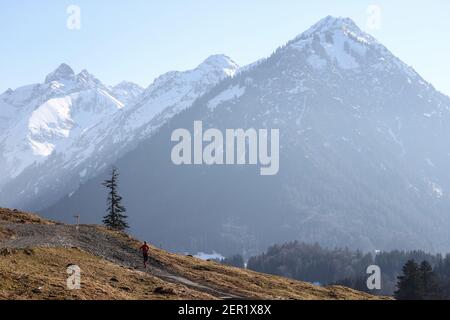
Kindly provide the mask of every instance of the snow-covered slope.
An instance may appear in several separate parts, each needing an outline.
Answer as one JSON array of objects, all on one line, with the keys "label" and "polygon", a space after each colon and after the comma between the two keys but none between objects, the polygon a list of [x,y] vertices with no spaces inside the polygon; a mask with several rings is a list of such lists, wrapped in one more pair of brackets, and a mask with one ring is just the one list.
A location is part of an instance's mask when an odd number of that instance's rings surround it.
[{"label": "snow-covered slope", "polygon": [[198,98],[204,94],[224,79],[233,76],[238,69],[238,65],[225,55],[215,55],[208,58],[195,69],[182,72],[176,71],[169,72],[157,78],[142,94],[137,103],[122,112],[116,114],[110,123],[104,124],[85,134],[83,138],[88,140],[93,139],[102,139],[104,144],[106,140],[112,140],[114,144],[124,141],[135,144],[144,138],[146,138],[174,115],[187,108]]},{"label": "snow-covered slope", "polygon": [[[125,199],[134,233],[176,251],[217,251],[221,253],[254,252],[278,242],[299,240],[326,245],[368,249],[405,249],[450,250],[450,125],[450,99],[437,91],[410,67],[405,64],[369,35],[363,32],[350,19],[327,17],[279,49],[270,57],[242,70],[232,78],[222,82],[197,101],[187,110],[175,116],[155,134],[116,163],[121,173],[121,192]],[[280,170],[277,176],[261,177],[257,166],[174,166],[170,160],[170,134],[177,128],[193,128],[194,120],[203,120],[204,128],[280,128]],[[102,212],[104,195],[100,182],[106,176],[99,176],[46,211],[54,217],[60,212],[98,212],[99,216],[91,218],[98,221]]]},{"label": "snow-covered slope", "polygon": [[114,96],[120,101],[126,105],[133,105],[138,102],[138,101],[145,89],[138,85],[134,83],[126,81],[124,81],[111,88],[111,90]]},{"label": "snow-covered slope", "polygon": [[[0,101],[5,104],[1,109],[0,125],[6,129],[0,137],[0,148],[2,152],[5,176],[0,183],[5,185],[0,196],[1,205],[38,209],[38,202],[45,205],[63,195],[75,191],[79,184],[88,179],[150,135],[175,114],[187,108],[199,97],[225,78],[233,75],[239,67],[230,59],[222,55],[216,55],[207,59],[195,69],[183,72],[170,72],[158,78],[145,90],[132,83],[123,82],[113,88],[107,87],[85,70],[76,76],[69,66],[63,64],[56,70],[47,76],[45,83],[8,92],[0,96]],[[15,109],[24,112],[14,115]]]},{"label": "snow-covered slope", "polygon": [[109,90],[85,70],[76,75],[68,65],[62,64],[53,72],[48,75],[44,83],[22,87],[14,91],[8,92],[0,96],[0,110],[1,118],[7,120],[2,122],[2,130],[0,134],[0,142],[2,175],[1,184],[18,175],[26,168],[34,163],[40,163],[46,159],[56,150],[62,152],[85,131],[112,115],[123,107],[123,103],[116,99]]}]

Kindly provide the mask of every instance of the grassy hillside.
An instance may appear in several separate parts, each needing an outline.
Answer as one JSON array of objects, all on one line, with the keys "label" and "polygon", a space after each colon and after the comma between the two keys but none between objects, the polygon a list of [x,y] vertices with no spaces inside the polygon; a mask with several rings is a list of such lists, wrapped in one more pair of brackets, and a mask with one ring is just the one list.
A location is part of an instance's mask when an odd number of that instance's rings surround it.
[{"label": "grassy hillside", "polygon": [[[379,299],[373,296],[340,286],[320,287],[307,283],[226,266],[214,262],[204,261],[191,257],[174,254],[152,247],[150,253],[151,266],[147,269],[142,269],[138,248],[141,243],[125,234],[112,231],[100,226],[80,226],[79,231],[73,227],[45,220],[36,215],[0,208],[0,299],[231,299],[352,299]],[[73,264],[81,268],[81,290],[70,290],[66,289],[67,267]]]}]

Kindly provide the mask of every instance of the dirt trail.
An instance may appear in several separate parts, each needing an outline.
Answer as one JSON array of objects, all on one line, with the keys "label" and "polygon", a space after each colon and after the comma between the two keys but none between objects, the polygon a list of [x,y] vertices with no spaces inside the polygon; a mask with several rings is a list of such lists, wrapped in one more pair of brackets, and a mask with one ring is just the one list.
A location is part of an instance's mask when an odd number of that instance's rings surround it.
[{"label": "dirt trail", "polygon": [[176,274],[171,273],[167,270],[157,260],[150,260],[150,266],[146,269],[142,268],[142,259],[138,251],[120,238],[106,232],[101,232],[96,226],[79,226],[77,231],[76,226],[66,225],[17,224],[13,223],[3,225],[3,227],[12,231],[15,235],[15,239],[0,240],[0,248],[23,249],[36,247],[67,248],[79,248],[89,253],[103,258],[116,264],[146,272],[163,280],[184,285],[195,290],[207,293],[221,299],[243,299],[243,297],[224,292],[201,283],[195,282]]}]

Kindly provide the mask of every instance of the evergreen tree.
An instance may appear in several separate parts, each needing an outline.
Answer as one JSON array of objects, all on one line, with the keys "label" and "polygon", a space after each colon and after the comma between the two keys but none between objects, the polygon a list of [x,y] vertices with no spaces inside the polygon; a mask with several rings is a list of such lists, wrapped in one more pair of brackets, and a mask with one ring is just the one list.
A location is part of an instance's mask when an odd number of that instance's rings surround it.
[{"label": "evergreen tree", "polygon": [[126,219],[128,218],[125,214],[126,210],[122,203],[122,198],[118,192],[118,179],[119,173],[116,167],[112,167],[111,179],[106,180],[101,184],[108,189],[107,208],[107,215],[103,218],[103,222],[106,226],[111,228],[115,230],[122,231],[129,228]]},{"label": "evergreen tree", "polygon": [[414,260],[409,260],[404,266],[402,270],[402,275],[398,277],[398,281],[397,286],[398,289],[395,293],[395,298],[398,300],[423,300],[423,286],[421,277],[421,273],[417,264]]},{"label": "evergreen tree", "polygon": [[[368,253],[337,248],[331,249],[323,248],[319,245],[295,242],[271,246],[265,253],[249,258],[247,265],[248,269],[260,272],[278,275],[299,280],[323,284],[321,285],[339,284],[359,290],[382,295],[393,295],[400,279],[402,280],[397,296],[398,299],[450,299],[450,254],[443,258],[441,254],[430,254],[420,250],[406,251],[396,250],[378,253],[374,256]],[[367,277],[367,266],[376,264],[382,269],[382,290],[369,290],[366,285]],[[402,274],[402,268],[408,260],[421,261],[427,261],[419,266],[413,267],[411,272],[407,272],[408,277],[402,276],[399,280],[397,277]],[[414,294],[404,293],[409,287]],[[432,271],[429,266],[433,266]]]},{"label": "evergreen tree", "polygon": [[421,264],[419,269],[422,281],[423,291],[423,299],[428,300],[440,299],[441,298],[439,282],[437,274],[434,272],[432,267],[428,261],[423,261]]}]

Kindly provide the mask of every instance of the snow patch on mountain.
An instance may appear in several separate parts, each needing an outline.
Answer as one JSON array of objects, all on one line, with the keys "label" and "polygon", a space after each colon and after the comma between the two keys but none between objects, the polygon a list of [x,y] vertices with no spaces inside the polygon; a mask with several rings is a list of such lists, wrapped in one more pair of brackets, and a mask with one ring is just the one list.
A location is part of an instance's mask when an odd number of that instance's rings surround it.
[{"label": "snow patch on mountain", "polygon": [[118,100],[122,102],[126,105],[132,105],[137,102],[140,97],[144,91],[145,89],[138,85],[134,83],[126,81],[124,81],[111,88],[113,94]]},{"label": "snow patch on mountain", "polygon": [[2,154],[0,163],[5,173],[0,181],[0,186],[6,180],[14,178],[30,165],[43,162],[56,151],[64,152],[65,148],[83,132],[123,108],[124,104],[113,96],[106,86],[85,70],[77,75],[67,64],[61,64],[57,69],[46,76],[44,83],[26,86],[7,92],[0,96],[0,125],[3,129],[0,133],[0,150]]},{"label": "snow patch on mountain", "polygon": [[70,130],[73,125],[73,121],[71,117],[70,111],[72,103],[72,99],[69,95],[68,97],[52,99],[45,103],[32,113],[28,123],[29,140],[34,155],[47,157],[54,151],[55,145],[47,142],[40,142],[32,139],[33,136],[49,136],[65,138],[69,137]]},{"label": "snow patch on mountain", "polygon": [[307,54],[307,60],[311,67],[320,70],[330,66],[335,66],[345,70],[359,72],[362,67],[369,63],[372,68],[393,72],[398,69],[405,73],[408,77],[421,80],[420,76],[410,67],[397,58],[392,53],[373,37],[363,31],[349,18],[345,18],[328,16],[317,23],[309,29],[288,43],[287,47],[296,49]]},{"label": "snow patch on mountain", "polygon": [[[113,134],[115,141],[125,138],[129,140],[137,137],[132,132],[138,132],[138,129],[142,128],[139,139],[144,138],[171,117],[191,106],[194,101],[224,79],[235,75],[238,69],[238,65],[227,56],[223,55],[215,55],[208,58],[195,69],[182,72],[176,71],[169,72],[159,77],[144,91],[142,99],[134,106],[125,113],[121,115],[119,121],[125,129],[127,133],[126,138],[120,131]],[[151,120],[157,119],[156,123]],[[142,127],[148,125],[147,129]]]},{"label": "snow patch on mountain", "polygon": [[227,101],[228,101],[239,98],[240,97],[245,93],[245,87],[235,86],[233,86],[227,89],[228,90],[223,91],[209,102],[208,106],[210,110],[210,111],[214,111],[215,108],[219,105]]}]

